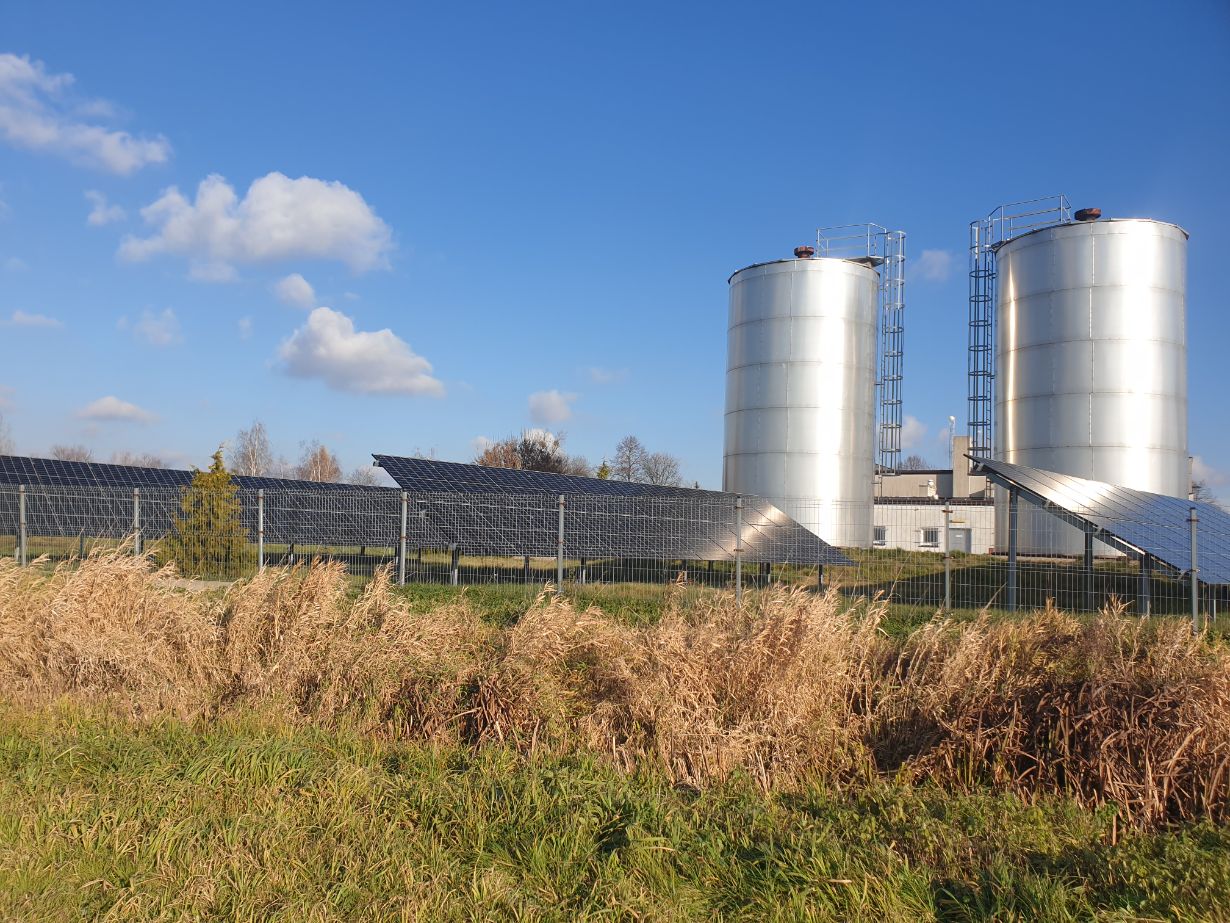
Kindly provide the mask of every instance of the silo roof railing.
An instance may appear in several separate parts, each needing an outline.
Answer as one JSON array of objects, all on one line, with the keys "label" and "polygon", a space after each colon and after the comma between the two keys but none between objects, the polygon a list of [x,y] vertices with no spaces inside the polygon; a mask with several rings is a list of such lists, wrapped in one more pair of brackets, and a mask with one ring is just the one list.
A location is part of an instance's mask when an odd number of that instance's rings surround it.
[{"label": "silo roof railing", "polygon": [[986,475],[996,485],[1019,492],[1019,496],[1049,512],[1068,524],[1092,533],[1095,539],[1134,557],[1147,556],[1182,574],[1190,573],[1192,568],[1191,515],[1196,514],[1197,546],[1196,565],[1200,582],[1208,584],[1230,584],[1230,514],[1215,504],[1120,487],[1113,484],[995,460],[970,457],[974,473]]}]

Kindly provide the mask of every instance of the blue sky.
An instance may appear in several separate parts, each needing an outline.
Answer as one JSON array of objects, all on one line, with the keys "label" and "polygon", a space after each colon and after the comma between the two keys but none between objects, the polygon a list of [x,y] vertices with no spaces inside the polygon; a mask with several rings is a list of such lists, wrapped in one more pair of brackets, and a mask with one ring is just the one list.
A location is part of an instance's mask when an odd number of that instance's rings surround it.
[{"label": "blue sky", "polygon": [[948,414],[965,421],[967,223],[1002,202],[1059,192],[1112,216],[1161,217],[1189,230],[1190,447],[1223,497],[1230,495],[1230,439],[1222,366],[1230,332],[1222,268],[1230,248],[1230,7],[1223,2],[982,4],[820,5],[792,10],[718,4],[66,4],[8,0],[0,15],[0,261],[0,407],[21,453],[44,453],[52,443],[85,442],[103,459],[115,450],[154,451],[177,463],[204,464],[215,445],[260,418],[282,454],[294,458],[301,440],[322,439],[352,468],[374,452],[434,451],[439,458],[469,460],[474,440],[540,425],[567,431],[569,449],[599,460],[627,432],[682,459],[686,478],[720,487],[727,277],[742,265],[786,255],[822,225],[872,221],[906,230],[913,263],[907,285],[905,400],[914,450],[939,462]]}]

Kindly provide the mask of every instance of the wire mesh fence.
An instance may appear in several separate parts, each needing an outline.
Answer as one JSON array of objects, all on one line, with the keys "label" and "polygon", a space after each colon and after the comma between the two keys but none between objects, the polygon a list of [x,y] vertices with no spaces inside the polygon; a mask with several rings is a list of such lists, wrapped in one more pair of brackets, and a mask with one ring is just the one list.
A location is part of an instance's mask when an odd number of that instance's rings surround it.
[{"label": "wire mesh fence", "polygon": [[[772,508],[699,492],[696,499],[346,490],[252,490],[246,489],[58,487],[0,485],[0,552],[24,563],[73,561],[100,549],[124,547],[176,565],[183,577],[224,581],[250,576],[260,568],[320,560],[341,561],[357,581],[383,574],[398,584],[504,584],[536,594],[546,582],[572,588],[588,585],[686,583],[735,591],[782,583],[816,589],[833,586],[848,596],[882,596],[894,604],[932,610],[1029,609],[1051,605],[1073,611],[1093,611],[1115,601],[1140,614],[1186,615],[1191,609],[1191,579],[1146,556],[1133,557],[1098,543],[1073,555],[1069,536],[1039,524],[1054,518],[1044,510],[1022,506],[1016,528],[1032,538],[1014,551],[992,501],[902,498],[869,504],[817,504],[804,521],[830,521],[835,517],[867,539],[863,546],[834,550]],[[1207,618],[1226,608],[1226,587],[1199,585],[1198,606]],[[1053,547],[1040,547],[1038,536],[1054,535]]]}]

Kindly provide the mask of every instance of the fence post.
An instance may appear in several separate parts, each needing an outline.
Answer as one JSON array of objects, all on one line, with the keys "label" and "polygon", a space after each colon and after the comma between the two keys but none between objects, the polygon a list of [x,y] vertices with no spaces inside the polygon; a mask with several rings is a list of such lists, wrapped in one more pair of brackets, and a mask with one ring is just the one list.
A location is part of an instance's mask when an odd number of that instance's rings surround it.
[{"label": "fence post", "polygon": [[1095,611],[1094,566],[1094,554],[1093,549],[1094,539],[1092,529],[1087,526],[1084,531],[1084,556],[1083,565],[1085,588],[1085,609],[1090,612]]},{"label": "fence post", "polygon": [[1152,558],[1147,554],[1142,554],[1139,563],[1139,600],[1138,604],[1139,614],[1146,617],[1151,614],[1151,584]]},{"label": "fence post", "polygon": [[1197,546],[1197,529],[1198,519],[1196,507],[1191,507],[1189,511],[1191,563],[1190,575],[1191,579],[1191,617],[1193,634],[1198,634],[1200,630],[1198,608],[1198,596],[1199,592]]},{"label": "fence post", "polygon": [[459,586],[459,564],[460,552],[459,547],[455,544],[450,546],[450,585],[455,586]]},{"label": "fence post", "polygon": [[817,564],[817,593],[824,594],[824,563]]},{"label": "fence post", "polygon": [[742,514],[743,508],[743,496],[737,495],[735,502],[735,525],[736,531],[735,554],[735,590],[737,606],[741,606],[742,598],[742,559],[743,549],[742,544],[743,518]]},{"label": "fence post", "polygon": [[258,572],[262,572],[265,568],[264,547],[264,514],[265,510],[264,497],[264,488],[258,488],[257,495],[257,541],[258,563]]},{"label": "fence post", "polygon": [[952,607],[952,561],[951,538],[951,517],[952,511],[950,503],[946,503],[943,510],[944,522],[944,564],[945,568],[944,585],[944,610],[949,611]]},{"label": "fence post", "polygon": [[27,565],[28,542],[27,527],[27,491],[25,485],[20,485],[19,490],[19,522],[18,545],[18,564],[23,567]]},{"label": "fence post", "polygon": [[133,551],[135,556],[140,556],[142,552],[142,542],[140,518],[140,488],[133,488],[133,520],[132,527],[134,539],[134,546]]},{"label": "fence post", "polygon": [[404,586],[406,578],[407,550],[408,508],[408,495],[407,491],[401,491],[399,547],[398,554],[398,586]]},{"label": "fence post", "polygon": [[557,592],[561,592],[564,579],[564,540],[565,518],[565,508],[566,502],[565,497],[562,493],[558,498],[558,521],[557,544]]},{"label": "fence post", "polygon": [[1014,612],[1017,608],[1017,585],[1018,581],[1017,564],[1017,557],[1019,534],[1018,524],[1019,508],[1019,490],[1014,487],[1009,489],[1008,520],[1009,541],[1008,558],[1007,609]]}]

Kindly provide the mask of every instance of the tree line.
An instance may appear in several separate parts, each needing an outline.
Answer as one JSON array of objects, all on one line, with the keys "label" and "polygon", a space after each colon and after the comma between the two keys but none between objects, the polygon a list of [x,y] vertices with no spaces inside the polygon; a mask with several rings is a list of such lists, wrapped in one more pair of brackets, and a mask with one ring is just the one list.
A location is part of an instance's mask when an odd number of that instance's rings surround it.
[{"label": "tree line", "polygon": [[666,452],[650,452],[636,436],[628,435],[618,442],[610,459],[604,458],[597,468],[582,456],[569,454],[564,448],[565,433],[555,434],[541,430],[527,430],[516,436],[512,436],[484,445],[474,456],[473,463],[478,465],[636,482],[675,487],[682,485],[679,460]]},{"label": "tree line", "polygon": [[[529,470],[676,487],[682,484],[679,458],[665,452],[649,450],[635,435],[627,435],[616,444],[610,457],[604,457],[596,467],[583,456],[567,453],[564,434],[535,429],[483,445],[476,453],[472,463],[485,466]],[[383,482],[374,466],[360,466],[345,474],[337,454],[317,439],[303,442],[296,463],[274,453],[266,426],[258,419],[225,446],[225,465],[229,474],[373,486]],[[106,460],[111,463],[156,468],[171,467],[166,460],[156,454],[116,451]],[[81,444],[57,444],[50,447],[50,457],[64,461],[99,462],[90,448]],[[13,454],[15,448],[8,427],[0,414],[0,454]]]}]

